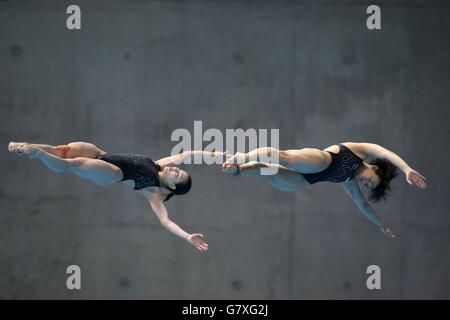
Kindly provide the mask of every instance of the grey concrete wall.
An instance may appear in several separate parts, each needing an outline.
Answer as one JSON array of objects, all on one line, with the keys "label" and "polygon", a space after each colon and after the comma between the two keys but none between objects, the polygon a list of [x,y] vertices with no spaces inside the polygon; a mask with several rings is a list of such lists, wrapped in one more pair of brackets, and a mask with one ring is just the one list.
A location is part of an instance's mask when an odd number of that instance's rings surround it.
[{"label": "grey concrete wall", "polygon": [[[0,1],[0,109],[1,113],[0,256],[0,298],[78,298],[218,299],[389,298],[450,299],[450,217],[449,188],[450,10],[449,2],[426,1],[378,1],[382,9],[382,31],[368,31],[365,26],[367,1],[74,1],[82,8],[82,31],[68,31],[65,26],[67,1]],[[9,140],[56,144],[87,140],[110,152],[131,152],[147,154],[156,159],[168,155],[174,144],[169,137],[176,128],[192,129],[194,120],[202,120],[205,128],[280,128],[281,148],[324,147],[343,141],[373,141],[393,150],[428,177],[429,187],[425,192],[407,185],[402,177],[394,182],[395,191],[389,201],[374,206],[398,235],[396,241],[386,237],[358,212],[339,185],[323,183],[295,193],[281,193],[258,179],[225,176],[217,166],[189,166],[195,187],[188,196],[175,198],[167,204],[172,219],[190,232],[203,232],[211,248],[203,254],[162,228],[146,202],[137,194],[119,185],[100,187],[67,173],[53,174],[40,163],[6,152]],[[382,268],[382,291],[369,291],[366,287],[366,266],[376,264]],[[66,290],[66,266],[76,264],[82,268],[82,291]]]}]

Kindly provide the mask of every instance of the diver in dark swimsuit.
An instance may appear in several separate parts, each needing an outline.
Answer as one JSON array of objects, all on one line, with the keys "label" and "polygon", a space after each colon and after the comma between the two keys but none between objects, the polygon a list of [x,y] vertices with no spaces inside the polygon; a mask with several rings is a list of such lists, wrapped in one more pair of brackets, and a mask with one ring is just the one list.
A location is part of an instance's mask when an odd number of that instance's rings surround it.
[{"label": "diver in dark swimsuit", "polygon": [[330,164],[323,170],[319,172],[313,173],[304,173],[302,174],[306,181],[310,184],[312,184],[325,181],[338,183],[347,181],[353,178],[363,164],[363,160],[360,158],[344,145],[342,144],[337,144],[340,148],[339,153],[336,154],[330,151],[325,151],[330,154],[331,158]]},{"label": "diver in dark swimsuit", "polygon": [[201,251],[206,251],[209,247],[203,239],[203,235],[198,233],[189,234],[172,221],[169,218],[164,202],[176,195],[186,194],[191,189],[191,179],[188,173],[174,166],[181,163],[186,159],[200,153],[209,157],[224,156],[221,152],[186,151],[178,155],[167,157],[154,161],[150,157],[134,154],[112,154],[104,152],[91,143],[83,142],[73,142],[66,145],[53,146],[44,144],[38,144],[9,142],[8,151],[26,155],[31,159],[38,159],[54,172],[71,172],[82,178],[90,180],[99,185],[108,185],[119,182],[131,187],[145,197],[158,217],[163,227],[178,236],[184,239]]},{"label": "diver in dark swimsuit", "polygon": [[426,188],[426,178],[413,169],[395,153],[375,144],[369,143],[358,143],[348,142],[330,146],[323,150],[311,148],[306,148],[298,150],[280,150],[269,147],[257,149],[245,154],[237,153],[226,161],[223,165],[223,172],[237,176],[259,176],[270,182],[273,187],[285,191],[293,191],[304,188],[316,183],[325,181],[343,184],[345,190],[361,212],[387,235],[395,237],[393,233],[376,213],[364,197],[358,185],[360,182],[370,193],[370,200],[377,201],[385,198],[390,188],[390,181],[399,174],[398,168],[404,173],[408,183],[423,189]]},{"label": "diver in dark swimsuit", "polygon": [[135,185],[133,189],[138,190],[148,187],[156,187],[160,185],[159,176],[159,171],[161,171],[161,167],[150,158],[146,156],[131,153],[129,154],[102,154],[97,156],[96,159],[108,162],[120,168],[123,174],[121,181],[133,180]]}]

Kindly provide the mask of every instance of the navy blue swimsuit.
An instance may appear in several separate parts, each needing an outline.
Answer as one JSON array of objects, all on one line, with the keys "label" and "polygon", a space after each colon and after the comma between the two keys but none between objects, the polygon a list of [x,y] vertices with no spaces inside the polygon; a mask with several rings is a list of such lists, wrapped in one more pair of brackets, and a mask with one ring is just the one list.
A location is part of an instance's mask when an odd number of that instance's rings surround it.
[{"label": "navy blue swimsuit", "polygon": [[159,165],[154,162],[151,158],[141,155],[131,153],[125,154],[120,153],[116,154],[110,154],[97,155],[96,159],[102,160],[115,165],[120,168],[123,173],[123,177],[122,181],[132,179],[135,183],[134,189],[137,190],[149,187],[155,186],[159,187],[159,175],[158,173],[161,169]]},{"label": "navy blue swimsuit", "polygon": [[318,182],[326,181],[333,182],[344,182],[349,180],[353,178],[362,164],[363,164],[363,160],[356,155],[348,148],[342,144],[337,144],[340,148],[340,152],[337,154],[328,151],[333,159],[330,164],[327,168],[320,172],[307,174],[302,173],[305,179],[311,184]]}]

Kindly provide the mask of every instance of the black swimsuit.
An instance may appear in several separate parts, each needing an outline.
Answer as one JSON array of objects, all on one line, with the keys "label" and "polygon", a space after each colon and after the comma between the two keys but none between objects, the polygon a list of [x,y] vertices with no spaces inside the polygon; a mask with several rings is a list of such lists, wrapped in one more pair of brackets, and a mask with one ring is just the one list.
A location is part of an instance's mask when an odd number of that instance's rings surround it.
[{"label": "black swimsuit", "polygon": [[307,174],[302,174],[307,181],[311,184],[318,182],[326,181],[333,182],[344,182],[349,180],[353,178],[362,164],[363,164],[363,160],[356,155],[348,148],[342,144],[337,144],[340,148],[340,152],[337,154],[328,151],[333,159],[330,164],[327,168],[320,172]]},{"label": "black swimsuit", "polygon": [[131,153],[127,154],[107,154],[99,155],[95,158],[115,165],[120,168],[123,173],[123,179],[120,181],[132,179],[135,183],[134,189],[137,190],[149,187],[155,186],[159,187],[159,175],[158,173],[161,169],[159,165],[154,162],[151,158],[141,155]]}]

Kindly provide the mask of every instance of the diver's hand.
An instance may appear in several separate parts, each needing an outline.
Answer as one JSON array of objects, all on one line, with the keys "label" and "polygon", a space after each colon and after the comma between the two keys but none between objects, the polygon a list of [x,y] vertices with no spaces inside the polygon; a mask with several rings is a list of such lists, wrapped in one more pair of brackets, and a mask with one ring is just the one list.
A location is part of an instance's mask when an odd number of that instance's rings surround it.
[{"label": "diver's hand", "polygon": [[422,189],[425,189],[427,185],[426,184],[426,178],[422,175],[416,171],[410,168],[405,172],[406,177],[406,181],[411,185],[415,185]]},{"label": "diver's hand", "polygon": [[195,234],[191,234],[187,237],[187,241],[201,251],[204,251],[208,250],[208,245],[207,243],[203,241],[203,235],[198,233],[193,233]]},{"label": "diver's hand", "polygon": [[235,164],[229,163],[224,163],[222,166],[222,168],[223,172],[232,175],[238,175],[240,172],[239,166]]},{"label": "diver's hand", "polygon": [[394,233],[385,225],[384,225],[380,228],[382,232],[392,238],[395,238],[396,237]]}]

